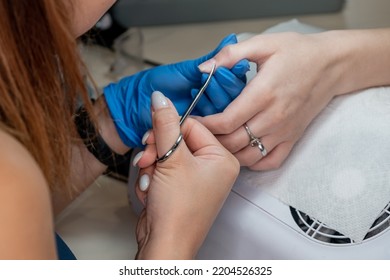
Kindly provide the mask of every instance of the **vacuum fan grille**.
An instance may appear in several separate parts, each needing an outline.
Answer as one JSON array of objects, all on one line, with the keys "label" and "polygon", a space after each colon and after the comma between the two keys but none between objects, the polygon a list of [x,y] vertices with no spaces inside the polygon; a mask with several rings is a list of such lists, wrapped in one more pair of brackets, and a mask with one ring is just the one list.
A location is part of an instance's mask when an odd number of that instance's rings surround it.
[{"label": "vacuum fan grille", "polygon": [[[330,243],[336,245],[353,244],[354,241],[335,230],[327,226],[323,223],[296,209],[290,206],[290,210],[294,220],[298,226],[305,234],[314,239],[326,243]],[[364,238],[365,241],[373,237],[389,228],[390,224],[390,201],[377,218]]]}]

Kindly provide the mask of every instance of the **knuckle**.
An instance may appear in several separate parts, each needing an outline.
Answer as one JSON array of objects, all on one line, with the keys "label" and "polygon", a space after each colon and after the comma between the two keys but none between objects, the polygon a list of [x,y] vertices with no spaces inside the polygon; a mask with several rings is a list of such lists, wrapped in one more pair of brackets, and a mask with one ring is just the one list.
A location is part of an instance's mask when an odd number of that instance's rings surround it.
[{"label": "knuckle", "polygon": [[275,87],[272,83],[272,81],[268,81],[270,82],[260,84],[262,85],[258,89],[258,91],[262,92],[262,100],[263,98],[265,102],[269,102],[273,100],[274,96]]},{"label": "knuckle", "polygon": [[266,108],[265,107],[275,103],[276,96],[275,95],[275,87],[272,86],[271,83],[264,83],[260,86],[262,87],[253,88],[252,90],[253,92],[257,92],[258,98],[256,98],[258,104],[257,105],[262,108]]},{"label": "knuckle", "polygon": [[286,109],[282,108],[281,108],[277,110],[273,113],[272,120],[272,124],[275,126],[286,121],[288,118],[288,114]]},{"label": "knuckle", "polygon": [[263,94],[262,99],[263,104],[270,104],[274,103],[275,99],[276,99],[275,94],[274,95],[275,89],[270,85],[264,85],[262,89]]},{"label": "knuckle", "polygon": [[220,53],[221,55],[222,56],[228,59],[229,60],[233,58],[234,58],[234,53],[235,55],[234,49],[234,45],[228,45],[226,46],[222,49]]}]

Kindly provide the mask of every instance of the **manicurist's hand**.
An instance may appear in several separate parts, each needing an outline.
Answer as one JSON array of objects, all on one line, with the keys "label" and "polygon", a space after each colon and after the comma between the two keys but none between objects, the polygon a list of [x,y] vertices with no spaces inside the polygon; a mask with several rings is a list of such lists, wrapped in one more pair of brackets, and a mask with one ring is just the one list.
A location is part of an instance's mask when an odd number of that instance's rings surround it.
[{"label": "manicurist's hand", "polygon": [[[137,157],[136,163],[141,168],[137,188],[138,195],[145,204],[145,208],[140,217],[137,229],[137,239],[139,244],[138,259],[189,259],[194,257],[231,189],[239,170],[238,162],[217,140],[207,129],[194,119],[188,118],[180,128],[179,123],[179,117],[172,103],[160,91],[152,94],[153,117],[153,130],[145,140],[147,145],[144,153]],[[183,139],[176,150],[166,161],[155,163],[156,157],[161,157],[170,149],[182,131]]]},{"label": "manicurist's hand", "polygon": [[[259,35],[237,44],[225,47],[212,59],[200,66],[201,71],[208,72],[214,63],[218,66],[230,67],[240,60],[245,58],[256,63],[258,72],[241,93],[222,113],[199,119],[218,139],[226,148],[234,154],[241,164],[255,170],[265,170],[278,168],[286,158],[297,141],[311,122],[334,96],[373,86],[390,84],[390,29],[378,30],[332,31],[307,35],[292,33],[286,33]],[[250,144],[250,133],[256,139]]]}]

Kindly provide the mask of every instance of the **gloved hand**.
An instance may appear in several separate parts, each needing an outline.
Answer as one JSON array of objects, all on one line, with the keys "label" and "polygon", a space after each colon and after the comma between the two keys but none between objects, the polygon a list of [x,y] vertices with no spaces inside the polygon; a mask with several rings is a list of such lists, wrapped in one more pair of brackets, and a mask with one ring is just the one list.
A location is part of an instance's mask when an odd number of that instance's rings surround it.
[{"label": "gloved hand", "polygon": [[[124,78],[117,83],[110,84],[104,88],[103,92],[110,112],[120,137],[125,144],[130,147],[137,147],[142,146],[141,139],[145,132],[152,127],[151,116],[151,94],[155,91],[162,91],[173,102],[179,114],[182,115],[192,101],[194,96],[204,83],[208,75],[200,72],[198,65],[211,58],[221,49],[227,45],[237,43],[236,35],[232,34],[222,40],[217,48],[209,54],[194,60],[189,60],[173,64],[161,66],[143,71],[131,76]],[[243,60],[239,62],[230,70],[222,67],[217,69],[207,89],[192,114],[204,116],[222,111],[242,90],[246,83],[245,73],[249,70],[249,64],[247,60]]]}]

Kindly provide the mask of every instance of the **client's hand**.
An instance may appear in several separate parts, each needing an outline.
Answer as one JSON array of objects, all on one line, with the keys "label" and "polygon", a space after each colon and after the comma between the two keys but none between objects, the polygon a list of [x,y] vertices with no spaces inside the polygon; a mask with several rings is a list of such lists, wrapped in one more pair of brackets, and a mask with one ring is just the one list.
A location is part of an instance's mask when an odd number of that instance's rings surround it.
[{"label": "client's hand", "polygon": [[[141,167],[137,189],[138,195],[145,204],[145,208],[140,217],[137,228],[137,240],[140,247],[136,258],[143,259],[189,259],[195,256],[214,220],[225,200],[239,172],[239,163],[217,140],[205,127],[195,120],[190,118],[180,128],[178,114],[170,101],[159,92],[155,92],[152,96],[153,116],[153,131],[146,140],[147,145],[142,157],[137,159],[137,164]],[[180,131],[183,135],[183,140],[173,154],[166,161],[155,163],[156,157],[161,157],[169,150],[178,138]]]},{"label": "client's hand", "polygon": [[[200,58],[157,67],[143,71],[135,75],[124,78],[117,83],[113,83],[104,88],[104,95],[110,112],[122,141],[129,147],[136,147],[141,146],[141,137],[147,130],[151,128],[150,105],[150,97],[154,90],[162,91],[174,104],[180,115],[183,114],[193,99],[195,94],[205,81],[208,75],[200,72],[198,65],[215,55],[222,47],[238,42],[236,36],[232,34],[225,38],[214,51]],[[214,75],[205,93],[194,112],[194,114],[203,116],[220,112],[235,98],[237,97],[245,85],[246,81],[245,73],[249,70],[249,61],[243,60],[228,69],[223,67],[219,68]]]},{"label": "client's hand", "polygon": [[[333,45],[340,45],[339,37],[332,38],[324,34],[305,35],[292,33],[273,34],[259,35],[240,43],[223,48],[214,58],[211,62],[219,66],[229,67],[244,58],[257,63],[258,73],[248,84],[237,98],[221,113],[199,119],[210,131],[217,135],[218,140],[230,151],[234,154],[243,166],[248,166],[252,169],[263,170],[278,168],[287,156],[308,125],[336,94],[344,93],[350,89],[340,84],[340,78],[344,76],[345,66],[342,60],[338,60],[337,49]],[[257,144],[251,146],[249,142],[250,138],[244,126],[245,124],[260,141],[268,153],[261,153],[262,146]],[[199,66],[202,71],[209,71],[209,62]]]}]

